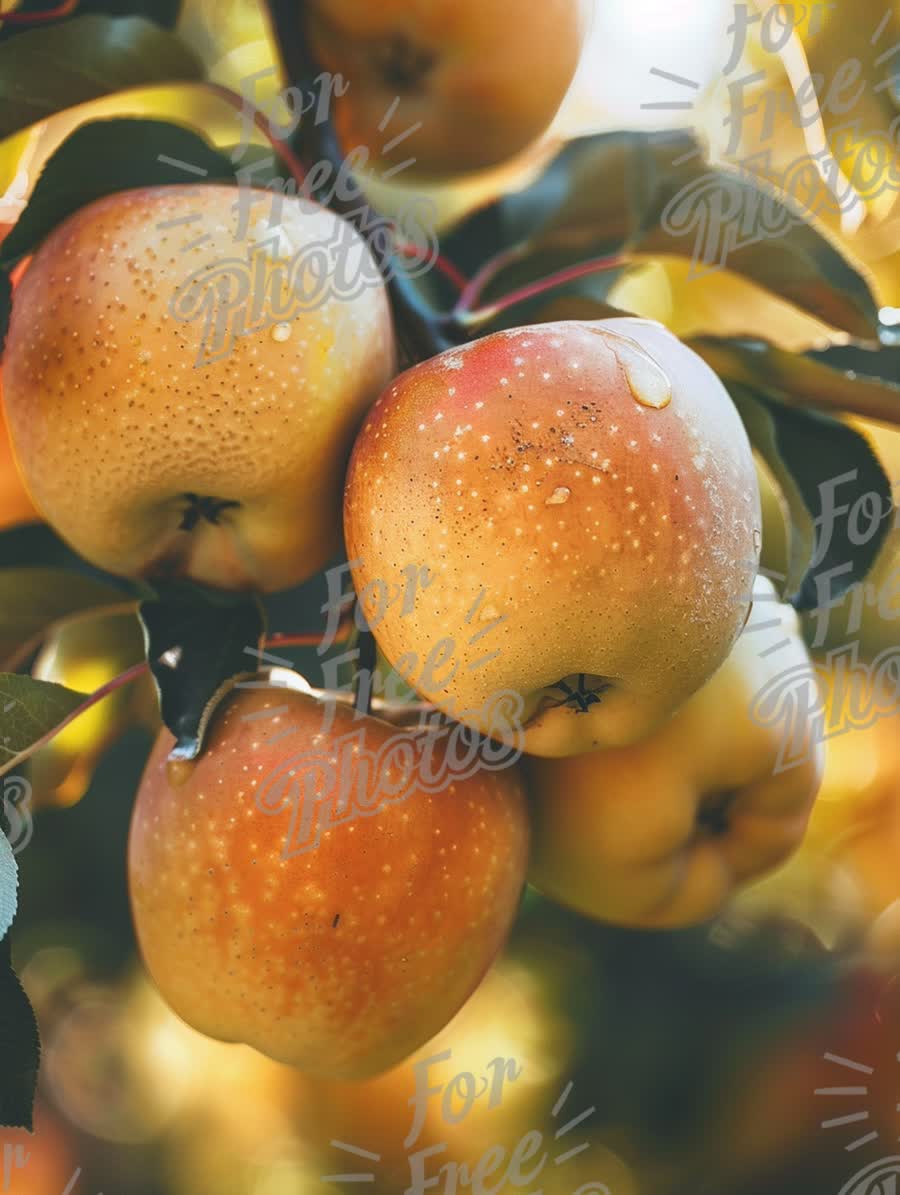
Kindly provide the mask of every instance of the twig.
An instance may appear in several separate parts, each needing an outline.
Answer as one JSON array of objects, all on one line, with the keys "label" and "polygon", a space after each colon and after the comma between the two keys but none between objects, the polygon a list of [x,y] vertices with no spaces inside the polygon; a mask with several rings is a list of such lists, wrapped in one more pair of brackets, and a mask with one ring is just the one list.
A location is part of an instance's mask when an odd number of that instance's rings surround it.
[{"label": "twig", "polygon": [[306,171],[286,140],[279,138],[273,129],[269,118],[245,98],[224,85],[208,81],[205,86],[242,114],[249,110],[252,114],[254,124],[260,131],[288,168],[299,189],[306,180]]},{"label": "twig", "polygon": [[76,11],[80,0],[65,0],[55,8],[44,12],[32,13],[14,11],[9,13],[0,13],[0,25],[7,24],[19,24],[23,25],[38,24],[58,19],[70,15]]},{"label": "twig", "polygon": [[511,292],[492,303],[476,309],[467,311],[455,311],[453,317],[460,326],[470,332],[478,329],[512,307],[548,292],[580,278],[622,267],[628,260],[620,254],[614,254],[579,263],[561,270]]}]

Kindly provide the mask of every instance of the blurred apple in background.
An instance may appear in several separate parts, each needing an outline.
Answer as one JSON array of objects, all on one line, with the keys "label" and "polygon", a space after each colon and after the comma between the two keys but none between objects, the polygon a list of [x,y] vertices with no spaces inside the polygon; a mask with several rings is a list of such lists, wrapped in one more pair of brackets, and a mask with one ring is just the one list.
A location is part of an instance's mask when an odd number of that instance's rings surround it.
[{"label": "blurred apple in background", "polygon": [[0,1127],[0,1190],[6,1195],[62,1195],[79,1165],[77,1145],[69,1128],[44,1100],[37,1099],[34,1110],[34,1133]]},{"label": "blurred apple in background", "polygon": [[[848,697],[842,710],[830,709],[829,719],[837,731],[826,743],[826,770],[822,789],[810,826],[810,845],[851,871],[862,893],[870,920],[900,898],[900,707],[895,686],[886,682],[879,693],[870,677],[861,672],[859,694]],[[873,713],[860,717],[857,712],[870,706]]]}]

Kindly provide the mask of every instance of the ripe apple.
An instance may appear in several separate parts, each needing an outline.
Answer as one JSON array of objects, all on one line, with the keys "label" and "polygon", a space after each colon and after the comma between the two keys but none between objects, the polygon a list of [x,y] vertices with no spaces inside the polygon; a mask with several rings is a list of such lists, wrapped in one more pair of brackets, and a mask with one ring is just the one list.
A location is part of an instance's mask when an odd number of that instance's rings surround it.
[{"label": "ripe apple", "polygon": [[39,517],[27,492],[14,457],[2,408],[2,389],[0,389],[0,529],[20,523],[38,520]]},{"label": "ripe apple", "polygon": [[[89,561],[113,573],[151,578],[173,574],[223,588],[280,589],[312,575],[340,545],[340,493],[345,463],[359,419],[396,368],[388,303],[368,248],[348,224],[307,200],[285,198],[279,220],[270,225],[272,195],[221,186],[187,185],[116,193],[77,211],[47,237],[16,289],[5,357],[5,404],[13,443],[34,501],[61,535]],[[249,209],[248,238],[238,235]]]},{"label": "ripe apple", "polygon": [[[399,376],[372,408],[353,450],[345,497],[345,533],[356,590],[382,652],[411,686],[454,718],[492,734],[485,711],[499,692],[519,694],[524,703],[524,750],[554,757],[637,740],[648,733],[703,684],[725,659],[747,617],[761,543],[760,498],[753,457],[742,423],[715,373],[661,326],[644,320],[616,319],[596,322],[558,322],[497,333],[420,365]],[[429,578],[411,601],[383,600],[409,590],[410,569]]]},{"label": "ripe apple", "polygon": [[[383,164],[406,165],[410,173],[439,178],[498,165],[524,149],[548,127],[573,79],[587,25],[587,5],[581,0],[549,0],[523,7],[508,0],[391,0],[375,5],[361,0],[313,0],[309,33],[313,52],[322,66],[342,76],[350,86],[335,102],[335,119],[345,149],[364,147]],[[534,68],[539,51],[540,69]]]},{"label": "ripe apple", "polygon": [[[527,767],[534,821],[534,852],[528,878],[545,895],[593,917],[632,926],[675,927],[708,920],[723,906],[735,888],[768,871],[792,853],[801,843],[823,773],[823,752],[810,717],[799,727],[789,727],[779,720],[765,726],[754,710],[756,699],[788,677],[803,675],[810,686],[817,683],[792,608],[779,604],[770,581],[758,579],[752,617],[724,666],[661,729],[642,743],[561,760],[528,760]],[[780,771],[780,757],[788,731],[795,731],[796,765]]]},{"label": "ripe apple", "polygon": [[424,736],[284,688],[265,687],[234,692],[215,712],[206,750],[185,776],[170,777],[166,758],[175,740],[163,731],[149,760],[136,800],[129,846],[130,891],[139,943],[150,974],[173,1009],[194,1028],[220,1040],[245,1042],[270,1056],[321,1077],[361,1078],[383,1071],[403,1059],[444,1026],[478,985],[508,934],[523,885],[529,842],[524,794],[515,766],[492,769],[483,757],[462,771],[452,745],[455,737]]}]

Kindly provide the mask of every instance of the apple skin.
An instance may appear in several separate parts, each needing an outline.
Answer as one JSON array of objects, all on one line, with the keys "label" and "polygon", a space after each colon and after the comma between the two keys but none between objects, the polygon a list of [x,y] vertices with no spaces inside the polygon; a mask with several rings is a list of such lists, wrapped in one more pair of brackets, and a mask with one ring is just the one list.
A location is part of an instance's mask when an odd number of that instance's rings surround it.
[{"label": "apple skin", "polygon": [[[365,752],[382,750],[398,729],[373,717],[355,721],[351,710],[329,707],[305,694],[267,687],[233,693],[214,713],[208,745],[185,779],[174,788],[166,763],[174,738],[164,730],[151,754],[135,804],[128,851],[130,895],[139,944],[149,972],[169,1005],[194,1028],[221,1041],[240,1041],[315,1076],[348,1079],[368,1077],[395,1065],[444,1027],[481,981],[512,926],[524,882],[529,836],[525,797],[516,766],[449,779],[441,791],[416,789],[404,800],[380,806],[374,814],[338,823],[323,832],[318,846],[303,853],[285,850],[291,818],[288,806],[267,808],[259,786],[286,764],[332,751],[339,736],[363,732]],[[320,773],[316,793],[325,796],[327,781]],[[333,728],[325,729],[326,709],[334,714]]]},{"label": "apple skin", "polygon": [[[365,0],[315,0],[310,6],[309,38],[317,61],[329,71],[342,75],[350,85],[345,95],[336,98],[334,117],[346,152],[361,146],[384,165],[409,163],[404,176],[440,179],[501,164],[534,142],[552,121],[575,75],[588,22],[588,7],[582,0],[547,0],[525,7],[512,0],[390,0],[374,5]],[[536,53],[540,54],[540,69],[535,71]]]},{"label": "apple skin", "polygon": [[[78,210],[46,238],[16,289],[4,363],[4,399],[13,445],[33,499],[57,531],[88,560],[114,574],[151,578],[173,574],[221,588],[275,590],[296,584],[314,573],[339,549],[341,485],[352,438],[365,411],[395,370],[390,311],[367,246],[339,217],[305,200],[285,199],[280,224],[268,227],[272,195],[255,192],[248,238],[239,240],[238,188],[194,185],[152,188],[114,194]],[[319,304],[295,312],[286,324],[265,326],[235,339],[226,356],[197,368],[206,320],[175,317],[170,304],[195,273],[231,264],[248,279],[247,257],[250,244],[275,237],[287,260],[340,237],[341,250],[372,279],[352,298],[328,290]],[[181,530],[191,494],[234,505]],[[268,284],[275,274],[272,256],[262,254]],[[160,224],[190,217],[190,224],[164,229]],[[254,276],[247,301],[262,298]]]},{"label": "apple skin", "polygon": [[28,494],[21,476],[12,450],[2,406],[2,379],[0,379],[0,529],[26,522],[37,521],[39,516]]},{"label": "apple skin", "polygon": [[[761,541],[760,499],[753,456],[742,424],[718,377],[690,350],[655,322],[619,319],[589,323],[561,322],[497,333],[420,365],[399,376],[372,408],[353,449],[345,499],[345,535],[357,593],[383,654],[411,686],[454,718],[492,734],[485,711],[500,692],[519,694],[524,702],[524,751],[554,757],[637,741],[648,734],[708,679],[727,656],[747,617]],[[661,410],[636,400],[625,367],[650,394],[661,375],[671,383],[672,400]],[[379,603],[379,595],[403,591],[409,567],[431,570],[431,584],[417,589],[414,602]],[[600,700],[589,705],[558,690],[560,680],[577,689],[580,674]],[[443,640],[453,641],[453,659],[438,659]]]},{"label": "apple skin", "polygon": [[781,676],[808,668],[811,684],[816,682],[794,610],[777,603],[772,583],[759,578],[752,618],[724,666],[650,739],[635,745],[562,760],[528,760],[526,764],[534,828],[534,847],[528,880],[548,897],[598,919],[638,927],[677,927],[705,921],[719,912],[736,888],[772,869],[794,852],[802,841],[823,774],[824,752],[807,718],[801,764],[786,770],[776,771],[785,729],[782,724],[764,727],[750,715],[756,697]]}]

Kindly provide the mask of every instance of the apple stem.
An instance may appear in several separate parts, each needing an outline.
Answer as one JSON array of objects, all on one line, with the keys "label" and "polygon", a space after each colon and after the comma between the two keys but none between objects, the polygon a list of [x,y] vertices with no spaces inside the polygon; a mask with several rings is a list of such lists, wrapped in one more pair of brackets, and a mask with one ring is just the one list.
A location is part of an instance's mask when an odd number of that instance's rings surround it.
[{"label": "apple stem", "polygon": [[[329,194],[329,208],[350,222],[367,242],[385,281],[392,307],[400,346],[408,362],[412,364],[427,360],[446,349],[457,347],[467,339],[466,332],[457,322],[434,310],[417,291],[395,259],[389,221],[380,215],[367,198],[356,179],[348,172],[332,117],[329,111],[324,118],[301,121],[291,140],[293,152],[307,170],[317,163],[328,164],[334,173],[340,171],[344,184],[342,194]],[[302,95],[304,112],[320,111],[322,74],[312,57],[306,28],[307,0],[266,0],[265,7],[285,77]]]}]

